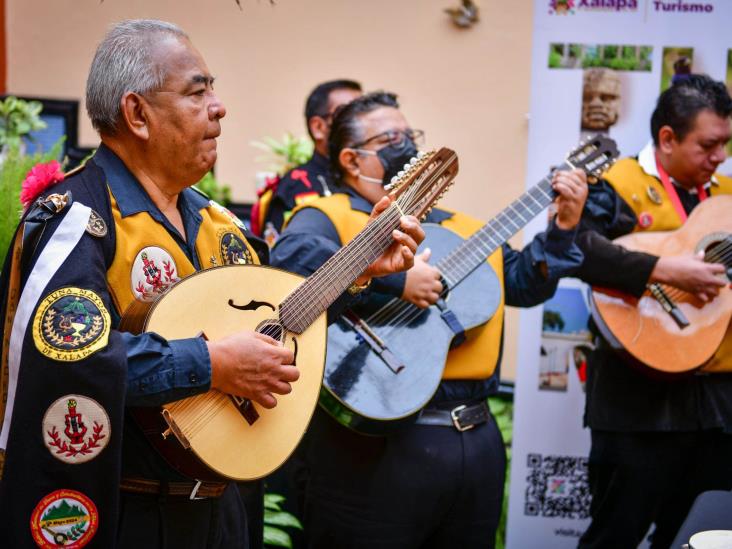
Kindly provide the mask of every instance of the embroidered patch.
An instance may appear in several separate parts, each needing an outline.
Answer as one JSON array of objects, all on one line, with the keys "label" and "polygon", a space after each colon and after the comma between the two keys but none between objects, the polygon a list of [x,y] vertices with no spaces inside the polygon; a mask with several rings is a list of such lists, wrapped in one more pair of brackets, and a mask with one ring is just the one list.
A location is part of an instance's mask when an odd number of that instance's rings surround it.
[{"label": "embroidered patch", "polygon": [[99,455],[109,442],[110,428],[110,420],[103,407],[93,399],[79,395],[65,395],[54,402],[45,413],[43,420],[43,435],[46,446],[54,457],[66,463],[76,464],[87,462]]},{"label": "embroidered patch", "polygon": [[246,226],[241,219],[234,214],[228,209],[214,201],[210,199],[209,205],[217,211],[222,214],[229,218],[235,225],[243,231],[247,230]]},{"label": "embroidered patch", "polygon": [[641,212],[638,217],[638,225],[642,228],[647,228],[651,226],[653,222],[653,218],[651,214],[647,212]]},{"label": "embroidered patch", "polygon": [[75,490],[61,489],[53,492],[42,499],[35,508],[31,517],[31,530],[34,541],[42,549],[64,547],[75,549],[83,547],[89,543],[97,531],[99,520],[97,508],[90,498]]},{"label": "embroidered patch", "polygon": [[86,232],[93,236],[100,238],[105,237],[108,231],[106,224],[102,217],[97,214],[94,210],[92,210],[86,228]]},{"label": "embroidered patch", "polygon": [[223,265],[249,264],[253,263],[252,255],[243,239],[234,233],[225,229],[219,231],[219,247]]},{"label": "embroidered patch", "polygon": [[145,301],[152,301],[159,295],[165,292],[171,285],[179,280],[176,265],[170,253],[161,247],[150,246],[142,249],[137,255],[133,263],[131,273],[131,282],[133,293],[138,300]]},{"label": "embroidered patch", "polygon": [[36,347],[43,355],[55,360],[71,362],[82,360],[107,345],[110,328],[110,316],[101,298],[92,291],[74,287],[67,287],[56,290],[43,299],[36,311],[33,322],[33,336]]},{"label": "embroidered patch", "polygon": [[652,186],[648,186],[647,191],[647,195],[650,200],[655,204],[657,205],[661,205],[662,203],[662,198],[659,192]]},{"label": "embroidered patch", "polygon": [[317,192],[304,192],[302,193],[296,194],[294,198],[296,205],[301,205],[312,201],[316,199],[320,196]]}]

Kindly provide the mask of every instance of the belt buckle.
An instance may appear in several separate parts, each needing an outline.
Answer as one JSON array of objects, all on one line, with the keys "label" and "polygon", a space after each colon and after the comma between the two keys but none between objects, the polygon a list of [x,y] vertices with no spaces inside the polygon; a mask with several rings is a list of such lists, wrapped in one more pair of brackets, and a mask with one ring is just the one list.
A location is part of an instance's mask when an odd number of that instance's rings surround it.
[{"label": "belt buckle", "polygon": [[473,428],[476,425],[472,424],[465,426],[463,426],[460,422],[458,415],[457,414],[468,407],[465,405],[461,405],[451,410],[450,414],[453,422],[453,424],[458,431],[463,432]]},{"label": "belt buckle", "polygon": [[201,500],[206,499],[205,497],[201,497],[197,496],[198,491],[202,485],[202,481],[198,480],[196,480],[196,482],[189,496],[189,500],[195,501],[196,500]]}]

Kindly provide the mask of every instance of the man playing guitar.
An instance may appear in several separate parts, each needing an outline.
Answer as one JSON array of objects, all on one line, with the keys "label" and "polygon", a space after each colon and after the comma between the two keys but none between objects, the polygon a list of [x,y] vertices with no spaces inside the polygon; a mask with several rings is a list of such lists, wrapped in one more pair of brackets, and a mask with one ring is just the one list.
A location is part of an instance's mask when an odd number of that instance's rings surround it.
[{"label": "man playing guitar", "polygon": [[[593,431],[589,464],[592,522],[580,540],[581,548],[637,547],[652,524],[656,524],[651,546],[668,548],[697,494],[708,489],[732,489],[732,376],[722,373],[689,375],[682,378],[668,379],[644,374],[611,349],[608,340],[598,337],[597,349],[588,357],[585,423]],[[621,159],[590,192],[578,241],[586,257],[579,276],[593,285],[611,288],[639,297],[649,283],[660,282],[691,293],[704,303],[714,299],[725,284],[723,264],[705,263],[699,256],[657,256],[625,249],[607,240],[637,231],[669,231],[681,227],[689,213],[706,197],[732,193],[732,180],[714,173],[725,158],[725,148],[729,140],[732,102],[725,85],[702,75],[693,75],[662,93],[650,121],[653,140],[634,158]],[[732,355],[728,354],[720,359],[732,365]]]}]

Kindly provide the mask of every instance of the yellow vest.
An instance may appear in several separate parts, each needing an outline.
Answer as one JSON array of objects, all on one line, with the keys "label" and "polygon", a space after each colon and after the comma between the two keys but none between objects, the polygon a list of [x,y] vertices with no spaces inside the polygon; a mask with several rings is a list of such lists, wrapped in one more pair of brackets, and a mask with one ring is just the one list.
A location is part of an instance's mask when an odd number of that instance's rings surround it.
[{"label": "yellow vest", "polygon": [[[646,173],[634,158],[626,158],[617,162],[604,176],[618,194],[634,212],[639,221],[633,231],[671,231],[679,228],[683,223],[675,209],[663,185],[657,178]],[[731,323],[724,340],[712,359],[703,369],[710,372],[732,372],[732,325]],[[710,196],[725,194],[732,194],[732,178],[715,174],[718,185],[712,184],[709,191]],[[640,223],[642,217],[646,220],[643,227]]]},{"label": "yellow vest", "polygon": [[[106,273],[111,296],[118,311],[122,314],[135,299],[145,301],[153,300],[174,283],[197,270],[168,231],[146,212],[139,212],[125,217],[121,215],[117,202],[110,190],[110,195],[116,235],[116,247],[114,261]],[[211,200],[208,206],[199,212],[203,219],[195,243],[195,248],[202,269],[217,266],[240,263],[259,263],[259,258],[234,221],[233,215]]]},{"label": "yellow vest", "polygon": [[[466,340],[458,347],[449,351],[442,379],[485,379],[491,376],[497,367],[500,355],[504,313],[504,296],[502,291],[498,308],[488,323],[469,330],[466,334]],[[315,208],[325,214],[333,224],[343,245],[351,241],[365,226],[369,217],[368,213],[351,209],[349,196],[343,193],[337,193],[327,197],[320,197],[293,210],[293,214],[304,208]],[[453,216],[441,222],[441,226],[454,232],[466,239],[483,226],[482,222],[458,212],[451,212]],[[498,276],[501,288],[503,288],[503,262],[502,249],[498,248],[487,260]]]}]

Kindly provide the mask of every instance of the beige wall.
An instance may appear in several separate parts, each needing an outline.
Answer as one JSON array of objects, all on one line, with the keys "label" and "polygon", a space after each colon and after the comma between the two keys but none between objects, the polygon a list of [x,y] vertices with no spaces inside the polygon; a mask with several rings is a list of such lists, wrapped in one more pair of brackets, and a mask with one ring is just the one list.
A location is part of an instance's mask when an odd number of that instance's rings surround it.
[{"label": "beige wall", "polygon": [[[254,199],[254,172],[263,167],[254,160],[261,154],[248,143],[265,135],[279,137],[286,131],[305,134],[302,112],[305,96],[318,81],[340,77],[358,78],[367,89],[383,88],[400,93],[403,110],[412,126],[426,130],[428,146],[452,146],[460,155],[461,175],[443,204],[487,220],[523,190],[529,87],[532,9],[530,0],[503,2],[480,0],[481,22],[467,31],[453,27],[443,9],[461,3],[455,0],[280,0],[273,6],[266,0],[242,0],[242,12],[232,0],[83,0],[7,0],[8,89],[10,93],[82,99],[86,74],[96,45],[110,23],[126,18],[154,17],[173,21],[186,29],[217,77],[216,90],[228,108],[219,145],[218,178],[233,185],[236,200]],[[512,371],[515,354],[516,315],[509,315],[504,366]],[[97,138],[84,115],[80,127],[81,145],[97,145]]]}]

